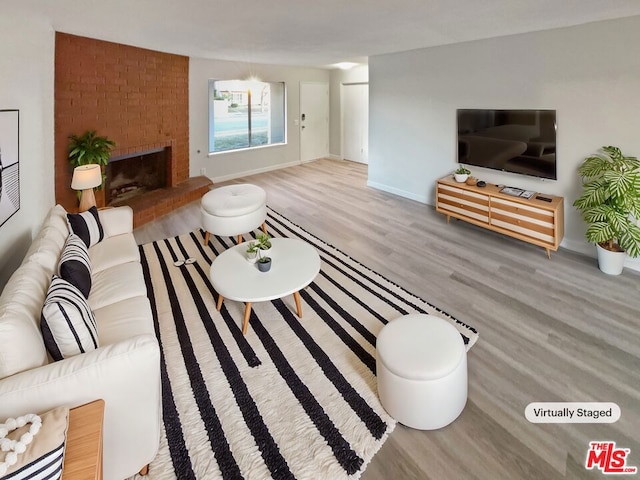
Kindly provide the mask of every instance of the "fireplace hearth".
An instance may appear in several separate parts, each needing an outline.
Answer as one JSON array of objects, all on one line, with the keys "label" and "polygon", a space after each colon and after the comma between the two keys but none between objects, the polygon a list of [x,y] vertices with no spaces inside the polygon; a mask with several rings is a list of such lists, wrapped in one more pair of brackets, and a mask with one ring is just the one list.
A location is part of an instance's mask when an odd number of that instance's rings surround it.
[{"label": "fireplace hearth", "polygon": [[167,147],[113,157],[109,161],[106,169],[105,192],[105,204],[109,206],[116,206],[125,204],[133,198],[155,190],[169,186],[167,176],[167,163],[170,159],[170,148]]}]

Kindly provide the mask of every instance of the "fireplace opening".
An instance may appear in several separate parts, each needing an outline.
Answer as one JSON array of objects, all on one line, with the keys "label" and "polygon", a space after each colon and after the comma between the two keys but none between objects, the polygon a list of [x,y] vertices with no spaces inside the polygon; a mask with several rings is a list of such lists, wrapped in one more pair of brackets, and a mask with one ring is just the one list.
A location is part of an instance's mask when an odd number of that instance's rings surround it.
[{"label": "fireplace opening", "polygon": [[106,168],[105,193],[105,205],[114,206],[123,204],[134,197],[167,186],[167,162],[170,156],[170,148],[161,148],[138,153],[114,157],[110,159]]}]

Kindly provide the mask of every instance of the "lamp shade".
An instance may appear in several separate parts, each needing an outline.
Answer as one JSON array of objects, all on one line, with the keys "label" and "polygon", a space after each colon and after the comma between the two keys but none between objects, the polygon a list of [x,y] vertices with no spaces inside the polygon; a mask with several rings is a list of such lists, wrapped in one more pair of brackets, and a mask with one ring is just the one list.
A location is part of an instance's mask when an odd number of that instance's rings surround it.
[{"label": "lamp shade", "polygon": [[91,189],[98,186],[102,183],[102,175],[100,165],[96,164],[89,164],[76,167],[74,170],[71,186],[72,189],[77,190],[82,190]]}]

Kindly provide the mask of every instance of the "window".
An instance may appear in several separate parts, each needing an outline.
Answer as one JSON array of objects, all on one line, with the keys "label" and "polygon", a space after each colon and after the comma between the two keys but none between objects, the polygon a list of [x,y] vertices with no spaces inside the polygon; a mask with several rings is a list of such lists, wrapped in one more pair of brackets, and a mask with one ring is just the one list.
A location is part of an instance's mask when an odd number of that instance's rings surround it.
[{"label": "window", "polygon": [[215,153],[285,143],[285,107],[286,101],[284,82],[263,82],[252,80],[247,81],[237,80],[209,80],[209,153]]}]

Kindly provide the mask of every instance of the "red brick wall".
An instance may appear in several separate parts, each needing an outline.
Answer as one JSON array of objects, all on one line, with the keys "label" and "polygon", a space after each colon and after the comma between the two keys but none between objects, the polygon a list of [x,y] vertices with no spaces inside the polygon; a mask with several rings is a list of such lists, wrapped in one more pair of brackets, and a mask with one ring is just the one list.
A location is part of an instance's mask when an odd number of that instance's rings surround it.
[{"label": "red brick wall", "polygon": [[[171,146],[173,157],[170,173],[170,186],[175,186],[189,177],[188,78],[189,61],[188,57],[154,51],[56,32],[55,52],[55,181],[56,201],[69,210],[77,208],[77,194],[70,188],[72,172],[68,159],[68,135],[81,134],[88,130],[96,130],[99,135],[108,137],[117,143],[112,155],[137,152],[162,146]],[[95,191],[99,207],[104,202],[100,191]]]}]

